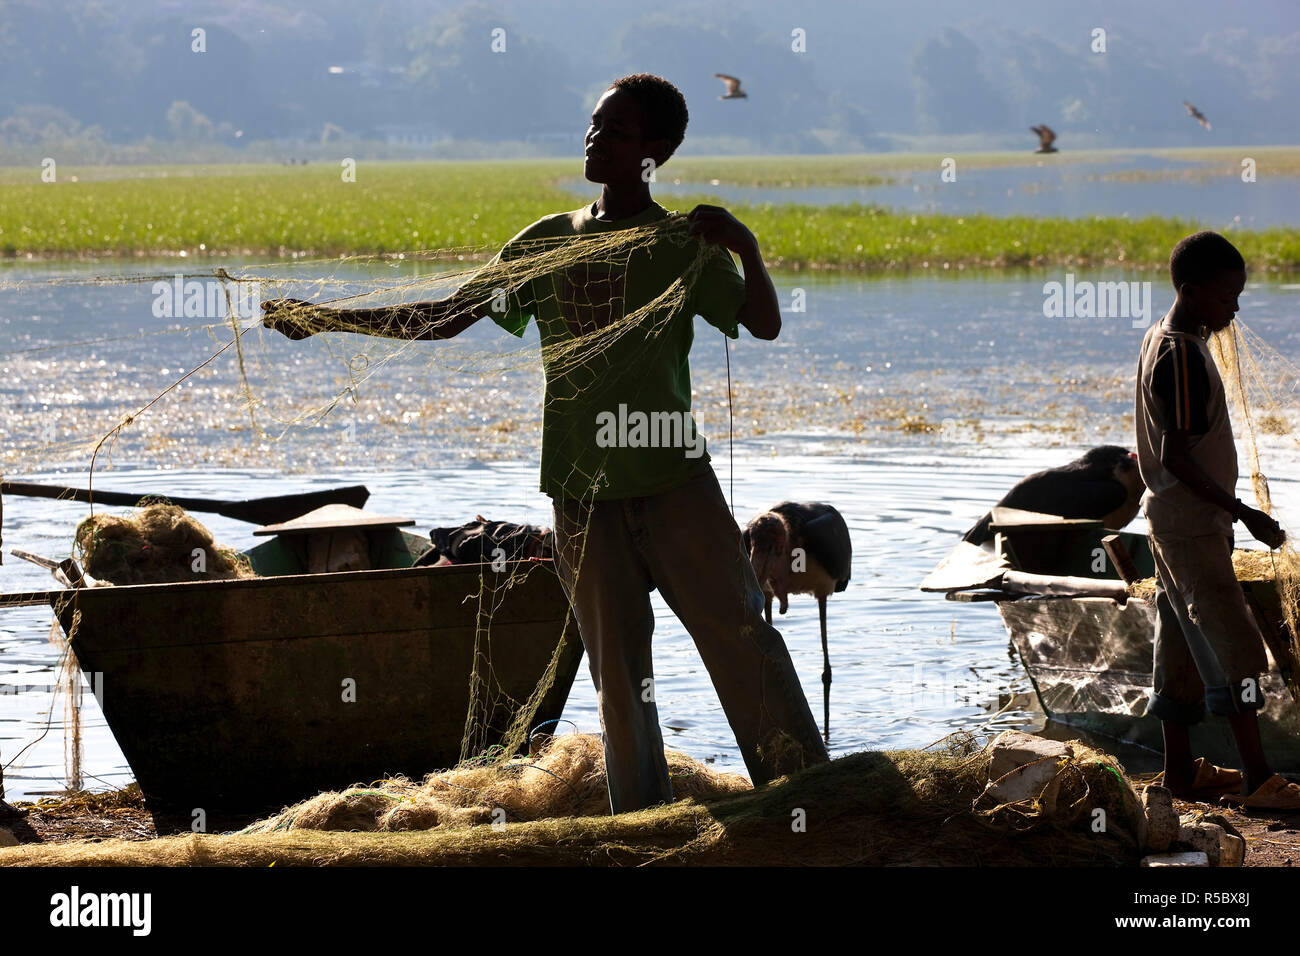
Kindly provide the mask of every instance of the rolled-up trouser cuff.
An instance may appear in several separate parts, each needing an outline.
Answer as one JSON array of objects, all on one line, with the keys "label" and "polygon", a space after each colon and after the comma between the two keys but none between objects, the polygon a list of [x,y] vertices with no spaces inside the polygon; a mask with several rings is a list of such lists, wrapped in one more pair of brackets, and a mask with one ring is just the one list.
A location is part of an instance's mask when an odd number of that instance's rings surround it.
[{"label": "rolled-up trouser cuff", "polygon": [[1206,707],[1213,714],[1227,716],[1259,710],[1263,706],[1262,689],[1257,677],[1244,678],[1237,686],[1227,685],[1206,688]]},{"label": "rolled-up trouser cuff", "polygon": [[1199,723],[1204,719],[1206,707],[1202,702],[1191,703],[1172,699],[1152,692],[1149,701],[1146,713],[1160,720],[1179,724],[1188,725]]}]

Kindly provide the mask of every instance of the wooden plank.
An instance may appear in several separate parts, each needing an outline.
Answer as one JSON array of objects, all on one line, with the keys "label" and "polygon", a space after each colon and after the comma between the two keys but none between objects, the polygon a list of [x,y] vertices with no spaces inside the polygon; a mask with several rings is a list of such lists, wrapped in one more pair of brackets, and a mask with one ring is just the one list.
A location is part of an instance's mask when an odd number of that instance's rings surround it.
[{"label": "wooden plank", "polygon": [[945,600],[963,603],[974,603],[995,602],[1010,599],[1015,596],[1003,590],[974,590],[970,591],[953,591],[945,594]]},{"label": "wooden plank", "polygon": [[339,503],[361,508],[370,495],[364,485],[239,501],[169,496],[158,492],[141,494],[66,487],[5,480],[0,482],[0,493],[104,505],[136,507],[144,498],[164,498],[171,503],[186,510],[213,513],[262,525],[295,517],[325,504]]},{"label": "wooden plank", "polygon": [[9,552],[14,556],[48,570],[52,571],[59,568],[59,562],[36,554],[19,549],[13,549]]},{"label": "wooden plank", "polygon": [[1130,584],[1142,578],[1133,560],[1118,534],[1112,534],[1102,538],[1102,546],[1116,569],[1126,584]]},{"label": "wooden plank", "polygon": [[6,594],[0,594],[0,608],[50,605],[57,601],[69,598],[77,592],[71,590],[58,590],[54,591],[18,592]]},{"label": "wooden plank", "polygon": [[1004,558],[997,554],[963,540],[932,570],[920,584],[920,590],[932,592],[946,592],[995,587],[1009,565]]},{"label": "wooden plank", "polygon": [[1111,598],[1119,602],[1128,601],[1127,589],[1123,581],[1064,576],[1053,576],[1009,570],[1003,575],[1002,585],[1006,590],[1029,595],[1056,596],[1090,596]]},{"label": "wooden plank", "polygon": [[[115,621],[112,633],[104,635],[115,649],[130,649],[263,641],[269,633],[299,638],[371,634],[377,630],[405,631],[478,626],[483,619],[502,626],[554,619],[559,584],[549,561],[507,562],[501,573],[487,565],[460,565],[155,584],[82,589],[78,605],[85,617]],[[544,600],[530,600],[541,582],[533,577],[552,579]]]},{"label": "wooden plank", "polygon": [[991,528],[995,530],[1002,528],[1086,526],[1102,527],[1101,521],[1094,519],[1069,519],[1054,515],[1049,515],[1012,508],[995,506],[991,511]]},{"label": "wooden plank", "polygon": [[415,525],[415,519],[375,514],[344,504],[329,504],[287,521],[261,527],[252,532],[256,536],[267,536],[283,534],[309,534],[340,530],[389,528]]}]

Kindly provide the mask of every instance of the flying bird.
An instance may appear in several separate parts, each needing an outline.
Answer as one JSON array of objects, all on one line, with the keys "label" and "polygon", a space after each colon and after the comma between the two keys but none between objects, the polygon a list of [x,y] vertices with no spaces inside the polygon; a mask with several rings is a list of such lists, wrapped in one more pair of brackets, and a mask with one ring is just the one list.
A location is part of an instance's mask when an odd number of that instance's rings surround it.
[{"label": "flying bird", "polygon": [[[1069,464],[1030,475],[1019,482],[997,502],[997,506],[1068,518],[1101,520],[1105,528],[1121,530],[1136,516],[1144,488],[1135,455],[1118,446],[1098,446]],[[984,515],[964,536],[965,541],[978,546],[992,539],[991,512]]]},{"label": "flying bird", "polygon": [[1194,118],[1207,130],[1211,130],[1211,125],[1203,113],[1189,102],[1184,99],[1183,103],[1187,110],[1189,115]]},{"label": "flying bird", "polygon": [[714,73],[715,77],[723,81],[727,90],[726,94],[719,97],[719,99],[742,98],[747,98],[747,93],[741,90],[741,80],[735,77],[718,73]]},{"label": "flying bird", "polygon": [[1040,126],[1031,126],[1030,130],[1036,134],[1039,138],[1039,147],[1034,151],[1037,153],[1053,153],[1058,151],[1053,145],[1056,135],[1052,129],[1044,124]]},{"label": "flying bird", "polygon": [[778,598],[780,614],[787,613],[789,593],[814,595],[818,600],[824,661],[824,737],[829,740],[829,694],[831,671],[828,652],[826,602],[830,594],[845,591],[851,576],[852,545],[847,525],[838,511],[828,504],[783,502],[751,520],[741,536],[765,596],[765,617],[770,624],[773,597]]}]

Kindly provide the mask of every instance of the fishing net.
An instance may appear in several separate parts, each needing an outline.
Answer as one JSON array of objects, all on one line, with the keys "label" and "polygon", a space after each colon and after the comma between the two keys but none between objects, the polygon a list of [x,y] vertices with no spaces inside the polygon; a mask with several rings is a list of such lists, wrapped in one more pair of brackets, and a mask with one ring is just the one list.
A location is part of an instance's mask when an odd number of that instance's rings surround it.
[{"label": "fishing net", "polygon": [[[279,263],[174,275],[64,277],[47,283],[141,284],[168,301],[169,315],[214,319],[200,324],[182,323],[155,334],[201,333],[210,339],[163,389],[144,392],[125,381],[112,385],[131,402],[108,430],[73,436],[60,428],[59,452],[87,454],[92,492],[119,454],[137,459],[174,452],[165,429],[149,423],[169,414],[189,415],[218,437],[235,433],[257,462],[280,464],[287,444],[298,466],[329,465],[328,453],[342,442],[311,430],[350,415],[359,428],[407,425],[417,441],[483,448],[486,458],[505,441],[516,453],[538,410],[554,425],[553,448],[588,447],[552,477],[566,496],[588,505],[611,485],[607,464],[617,445],[592,448],[590,420],[566,412],[565,403],[638,405],[645,371],[682,343],[681,321],[693,324],[694,296],[702,275],[729,254],[692,236],[685,216],[674,215],[638,227],[564,237],[513,241],[505,248],[432,249],[399,254]],[[462,765],[505,765],[525,747],[568,641],[578,640],[572,615],[532,693],[521,698],[503,691],[494,650],[494,626],[518,579],[544,571],[537,562],[510,562],[505,569],[485,564],[474,601],[477,620],[461,754]],[[76,531],[76,542],[90,575],[121,585],[251,575],[246,560],[216,544],[201,525],[168,506],[155,505],[128,519],[94,513]],[[563,324],[517,346],[503,333],[486,348],[472,338],[429,343],[444,327],[485,311],[492,316],[554,314]],[[679,417],[621,437],[623,446],[683,450],[695,425]],[[249,290],[262,301],[292,298],[305,304],[279,309],[279,329],[331,333],[294,346],[266,327]],[[362,419],[358,411],[373,395],[391,395],[394,403]],[[355,320],[356,310],[390,310],[383,328]],[[434,316],[409,304],[444,301],[449,304]],[[382,271],[391,266],[418,273],[396,280]],[[367,438],[344,431],[343,443]],[[288,369],[282,355],[298,348]],[[219,449],[207,463],[223,465]],[[371,438],[378,452],[388,443]],[[503,733],[501,714],[511,715]]]},{"label": "fishing net", "polygon": [[93,578],[117,585],[148,584],[255,577],[247,558],[234,549],[217,545],[208,529],[181,508],[164,502],[151,502],[127,517],[96,513],[82,521],[75,531],[75,542],[85,569]]},{"label": "fishing net", "polygon": [[[1294,434],[1295,413],[1293,403],[1279,397],[1284,383],[1291,383],[1290,396],[1300,377],[1300,370],[1256,335],[1239,319],[1211,337],[1210,348],[1218,366],[1245,445],[1252,486],[1258,508],[1281,523],[1274,511],[1268,480],[1261,467],[1258,433],[1283,437],[1300,449],[1300,442]],[[1290,637],[1292,662],[1281,662],[1285,671],[1293,671],[1288,665],[1300,660],[1300,556],[1296,550],[1293,533],[1288,530],[1286,540],[1278,550],[1265,553],[1256,552],[1246,563],[1233,556],[1240,580],[1252,580],[1242,574],[1261,575],[1263,580],[1273,580]],[[1293,696],[1300,702],[1300,687],[1293,672],[1290,687]]]},{"label": "fishing net", "polygon": [[[743,777],[715,772],[684,755],[666,750],[677,804],[715,805],[721,821],[685,837],[655,811],[639,815],[630,844],[661,843],[660,861],[688,862],[698,855],[771,863],[784,861],[791,850],[807,863],[855,862],[933,864],[979,859],[982,863],[1044,861],[1052,857],[1115,862],[1136,852],[1144,812],[1119,763],[1075,740],[1041,795],[1011,802],[993,800],[987,788],[991,754],[974,734],[954,734],[922,751],[855,754],[814,769],[784,787],[797,792],[765,800],[766,792],[780,793],[782,786],[755,791]],[[460,769],[429,776],[421,785],[400,779],[321,795],[246,827],[236,836],[306,830],[386,832],[413,830],[494,830],[485,824],[603,816],[608,802],[599,737],[573,734],[553,739],[535,760],[519,760],[502,766]],[[819,821],[816,837],[790,825],[790,806],[798,806]],[[725,855],[718,852],[728,829],[741,836]],[[1099,809],[1107,823],[1101,839],[1093,825]],[[782,844],[765,847],[753,838],[761,827],[767,840]]]},{"label": "fishing net", "polygon": [[[170,865],[493,865],[966,866],[1137,865],[1140,809],[1121,765],[1111,757],[1072,741],[1073,757],[1060,766],[1051,809],[1041,797],[1000,804],[986,796],[991,754],[969,735],[959,735],[925,750],[854,752],[761,787],[703,793],[631,814],[568,815],[578,797],[561,784],[535,806],[558,815],[499,826],[445,817],[430,829],[397,829],[399,797],[418,793],[417,785],[369,797],[359,787],[347,801],[354,809],[338,809],[334,793],[298,806],[234,834],[168,836],[142,843],[113,840],[64,846],[34,845],[6,850],[0,865],[84,865],[98,863]],[[492,796],[520,797],[532,771],[499,768],[485,786],[501,786]],[[580,793],[588,793],[587,758],[569,780]],[[465,807],[487,807],[477,792],[464,797]],[[674,787],[682,783],[681,766],[674,762]],[[521,789],[508,788],[514,772]]]},{"label": "fishing net", "polygon": [[[551,738],[535,757],[517,758],[504,762],[481,761],[427,776],[422,782],[398,777],[337,792],[323,793],[244,829],[245,834],[289,829],[364,831],[402,831],[538,820],[548,818],[603,815],[609,813],[609,793],[605,775],[603,745],[599,736],[575,733]],[[750,790],[750,783],[739,775],[717,772],[683,754],[665,750],[675,800],[702,800]]]},{"label": "fishing net", "polygon": [[[1212,335],[1208,343],[1233,408],[1233,420],[1241,434],[1254,497],[1258,508],[1277,520],[1268,482],[1260,463],[1260,434],[1300,446],[1292,431],[1295,414],[1293,403],[1279,397],[1286,382],[1300,381],[1300,370],[1257,336],[1238,318],[1227,328]],[[1300,560],[1289,532],[1286,542],[1277,550],[1235,549],[1232,556],[1235,577],[1244,584],[1264,583],[1264,590],[1252,593],[1255,601],[1267,603],[1266,618],[1270,612],[1278,612],[1287,629],[1279,643],[1264,621],[1264,636],[1294,699],[1300,704],[1300,672],[1295,664],[1300,658]],[[1157,580],[1153,577],[1130,582],[1127,593],[1141,599],[1154,600]]]}]

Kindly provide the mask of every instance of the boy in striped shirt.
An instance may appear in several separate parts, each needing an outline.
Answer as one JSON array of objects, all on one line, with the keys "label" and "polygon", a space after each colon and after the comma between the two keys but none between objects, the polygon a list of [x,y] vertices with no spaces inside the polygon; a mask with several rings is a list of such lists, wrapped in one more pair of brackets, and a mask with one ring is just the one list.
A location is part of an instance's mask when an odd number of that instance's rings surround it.
[{"label": "boy in striped shirt", "polygon": [[[1300,809],[1300,788],[1271,772],[1261,744],[1257,716],[1262,700],[1258,675],[1268,667],[1262,637],[1232,568],[1233,524],[1240,520],[1256,539],[1273,549],[1286,539],[1274,519],[1236,498],[1237,459],[1224,388],[1205,341],[1209,334],[1226,329],[1233,321],[1246,280],[1245,261],[1228,240],[1214,232],[1201,232],[1182,239],[1171,253],[1170,272],[1178,297],[1168,314],[1145,334],[1139,364],[1136,399],[1137,456],[1147,490],[1144,501],[1157,573],[1157,613],[1152,697],[1147,711],[1162,721],[1165,750],[1165,785],[1179,798],[1213,797],[1239,791],[1243,805],[1270,809]],[[1203,718],[1206,709],[1229,720],[1245,773],[1218,767],[1192,755],[1188,728]]]}]

